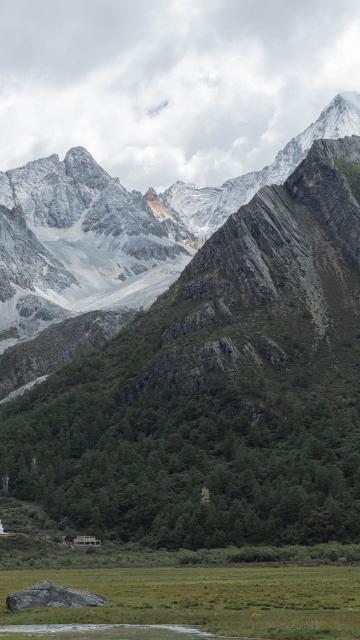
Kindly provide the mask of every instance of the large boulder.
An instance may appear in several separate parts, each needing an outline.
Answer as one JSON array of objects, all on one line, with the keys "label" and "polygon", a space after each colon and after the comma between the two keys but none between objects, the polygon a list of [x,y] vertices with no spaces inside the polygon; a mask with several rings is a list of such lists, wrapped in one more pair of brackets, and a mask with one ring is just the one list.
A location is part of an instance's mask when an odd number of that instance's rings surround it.
[{"label": "large boulder", "polygon": [[30,608],[46,607],[57,608],[78,608],[90,606],[100,606],[106,604],[106,598],[92,593],[63,587],[49,581],[45,580],[35,584],[28,588],[8,594],[6,602],[6,607],[12,611],[17,611]]}]

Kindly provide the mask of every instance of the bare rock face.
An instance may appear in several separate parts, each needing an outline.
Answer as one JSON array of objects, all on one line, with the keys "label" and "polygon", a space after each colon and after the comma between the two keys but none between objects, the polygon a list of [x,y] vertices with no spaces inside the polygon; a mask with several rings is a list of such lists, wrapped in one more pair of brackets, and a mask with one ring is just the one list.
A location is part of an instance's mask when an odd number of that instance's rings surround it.
[{"label": "bare rock face", "polygon": [[[0,354],[0,403],[16,390],[48,374],[71,361],[74,357],[83,353],[92,348],[102,348],[123,327],[135,316],[134,311],[123,308],[116,311],[101,311],[91,312],[67,319],[43,330],[31,340],[22,341]],[[31,301],[22,307],[24,314],[32,311]],[[40,312],[44,313],[49,310],[40,307]]]},{"label": "bare rock face", "polygon": [[291,213],[292,204],[283,188],[274,186],[263,188],[250,203],[231,216],[224,226],[204,245],[184,271],[184,283],[181,296],[186,299],[211,299],[218,290],[223,297],[230,292],[240,298],[243,305],[261,305],[275,302],[279,297],[279,280],[285,276],[289,280],[298,278],[298,260],[308,253],[306,240],[301,235],[296,221]]},{"label": "bare rock face", "polygon": [[185,335],[198,332],[213,327],[220,326],[232,322],[232,315],[229,309],[223,301],[215,299],[213,302],[208,302],[203,305],[201,309],[188,315],[180,321],[173,323],[164,333],[163,338],[169,341]]},{"label": "bare rock face", "polygon": [[[352,189],[351,169],[354,165],[358,166],[360,154],[360,136],[351,136],[337,141],[331,140],[320,140],[315,142],[306,159],[287,180],[286,185],[293,199],[310,208],[331,239],[340,249],[345,257],[351,260],[358,269],[360,267],[359,250],[360,222],[360,204],[357,197],[357,191]],[[345,173],[350,170],[350,176]]]},{"label": "bare rock face", "polygon": [[266,337],[261,337],[257,342],[256,346],[259,353],[275,367],[279,368],[287,365],[289,359],[285,352],[272,340]]},{"label": "bare rock face", "polygon": [[142,386],[171,385],[183,391],[197,392],[209,375],[246,379],[250,368],[274,369],[271,375],[283,375],[299,362],[318,367],[318,358],[342,348],[339,339],[343,330],[337,323],[339,318],[348,323],[350,336],[354,326],[358,326],[359,307],[360,233],[360,137],[354,136],[338,140],[320,140],[314,143],[308,155],[282,187],[276,185],[263,187],[250,202],[242,207],[201,247],[175,284],[151,307],[154,325],[165,319],[161,328],[162,350],[147,368],[146,376],[140,375]]},{"label": "bare rock face", "polygon": [[104,597],[88,592],[63,587],[49,581],[45,580],[35,584],[28,588],[8,594],[6,602],[7,608],[11,611],[20,611],[25,609],[42,607],[61,608],[78,608],[90,606],[104,606],[108,600]]},{"label": "bare rock face", "polygon": [[42,286],[46,289],[51,289],[58,293],[76,283],[76,279],[39,241],[27,225],[22,209],[18,207],[10,210],[0,204],[0,301],[4,302],[15,295],[16,287],[26,290],[31,291]]},{"label": "bare rock face", "polygon": [[239,353],[231,338],[223,337],[218,340],[206,343],[202,349],[198,353],[203,368],[209,371],[216,371],[223,372],[230,368],[234,367],[235,364],[239,357]]}]

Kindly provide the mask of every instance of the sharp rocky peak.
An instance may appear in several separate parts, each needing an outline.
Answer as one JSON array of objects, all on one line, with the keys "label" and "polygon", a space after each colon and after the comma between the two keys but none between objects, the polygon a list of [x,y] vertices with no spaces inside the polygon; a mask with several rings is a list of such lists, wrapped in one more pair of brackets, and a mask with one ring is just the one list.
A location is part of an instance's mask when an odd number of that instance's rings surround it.
[{"label": "sharp rocky peak", "polygon": [[154,197],[158,197],[158,195],[155,189],[151,187],[149,187],[145,194],[145,199]]},{"label": "sharp rocky peak", "polygon": [[66,174],[71,177],[79,184],[86,187],[92,191],[96,190],[98,191],[104,189],[108,185],[111,180],[110,175],[97,163],[89,152],[83,147],[78,146],[69,150],[66,155],[64,161]]},{"label": "sharp rocky peak", "polygon": [[337,94],[325,108],[322,113],[331,107],[337,109],[342,110],[347,107],[353,109],[360,111],[360,92],[350,91],[346,91]]},{"label": "sharp rocky peak", "polygon": [[101,170],[101,172],[106,173],[95,160],[89,151],[84,147],[80,146],[76,146],[68,150],[65,156],[64,160],[65,166],[75,166],[91,167],[96,168]]}]

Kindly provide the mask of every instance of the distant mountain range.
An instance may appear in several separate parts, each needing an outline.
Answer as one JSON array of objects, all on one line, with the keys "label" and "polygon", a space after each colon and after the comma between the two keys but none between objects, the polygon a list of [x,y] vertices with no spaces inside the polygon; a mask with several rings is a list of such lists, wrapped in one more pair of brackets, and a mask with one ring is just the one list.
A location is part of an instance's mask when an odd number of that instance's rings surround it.
[{"label": "distant mountain range", "polygon": [[[178,275],[193,253],[197,240],[182,223],[175,212],[164,217],[153,211],[139,192],[128,192],[117,179],[111,178],[83,147],[69,150],[63,162],[55,155],[29,163],[23,167],[0,174],[0,232],[1,236],[0,255],[0,331],[13,326],[20,336],[29,335],[42,328],[47,314],[50,322],[71,314],[117,305],[141,306],[150,302]],[[36,323],[28,308],[23,310],[30,296],[38,298],[37,306],[42,308],[43,323]]]}]

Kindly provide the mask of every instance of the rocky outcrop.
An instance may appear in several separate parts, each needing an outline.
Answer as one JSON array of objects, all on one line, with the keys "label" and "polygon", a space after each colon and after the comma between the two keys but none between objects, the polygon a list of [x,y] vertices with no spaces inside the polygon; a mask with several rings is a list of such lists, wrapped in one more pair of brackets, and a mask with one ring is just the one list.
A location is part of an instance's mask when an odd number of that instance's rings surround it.
[{"label": "rocky outcrop", "polygon": [[112,180],[109,174],[98,164],[87,150],[79,146],[69,150],[66,155],[63,163],[66,175],[77,187],[80,193],[85,206],[88,207],[96,195],[106,188]]},{"label": "rocky outcrop", "polygon": [[214,301],[205,303],[200,309],[184,318],[180,321],[173,323],[164,333],[163,338],[170,341],[189,334],[196,333],[200,331],[223,325],[232,322],[233,318],[231,311],[223,301],[215,299]]},{"label": "rocky outcrop", "polygon": [[91,312],[63,321],[44,330],[32,340],[21,342],[5,351],[0,357],[0,400],[5,398],[17,389],[47,375],[56,369],[68,363],[76,356],[91,348],[99,348],[107,342],[134,317],[135,312],[127,309],[116,311],[105,311]]},{"label": "rocky outcrop", "polygon": [[100,606],[104,606],[107,602],[107,598],[89,592],[63,587],[46,580],[34,584],[30,587],[16,592],[9,593],[6,600],[6,605],[9,610],[14,612],[32,608],[38,608],[42,607],[53,608],[76,608]]},{"label": "rocky outcrop", "polygon": [[178,214],[180,218],[193,233],[203,242],[210,234],[217,227],[213,227],[213,213],[222,193],[222,188],[208,187],[199,188],[192,184],[187,184],[181,181],[177,181],[161,194],[160,197],[164,203]]},{"label": "rocky outcrop", "polygon": [[127,191],[118,180],[113,180],[109,184],[90,205],[83,222],[83,230],[89,231],[117,237],[124,233],[130,235],[137,235],[142,232],[146,235],[151,234],[158,237],[165,236],[165,232],[161,226],[153,216],[148,214],[142,200],[139,201],[137,193]]},{"label": "rocky outcrop", "polygon": [[198,352],[198,358],[201,363],[203,368],[208,371],[223,372],[227,370],[233,370],[239,357],[239,352],[230,337],[223,337],[218,340],[206,343]]},{"label": "rocky outcrop", "polygon": [[280,368],[288,365],[289,359],[287,355],[279,345],[277,345],[274,341],[267,337],[260,337],[256,343],[257,351],[268,361],[275,367]]},{"label": "rocky outcrop", "polygon": [[221,373],[235,371],[240,354],[232,339],[225,335],[216,340],[210,341],[192,346],[191,350],[185,352],[174,347],[157,357],[147,369],[139,378],[137,383],[136,396],[151,388],[176,387],[180,392],[193,393],[198,390],[206,384],[206,376],[210,373]]},{"label": "rocky outcrop", "polygon": [[[2,175],[3,188],[7,179],[12,195],[14,205],[21,206],[24,212],[27,221],[34,224],[47,225],[51,227],[62,228],[68,227],[78,219],[84,206],[84,202],[74,181],[66,175],[64,163],[60,161],[58,155],[54,154],[48,157],[29,162],[25,166],[10,170]],[[0,203],[4,202],[3,189],[0,192]]]},{"label": "rocky outcrop", "polygon": [[195,248],[198,248],[199,244],[197,237],[191,232],[185,221],[182,220],[180,215],[174,211],[163,196],[156,193],[155,189],[149,188],[144,197],[146,203],[149,209],[155,217],[160,223],[167,235],[176,242],[181,242],[189,244]]}]

